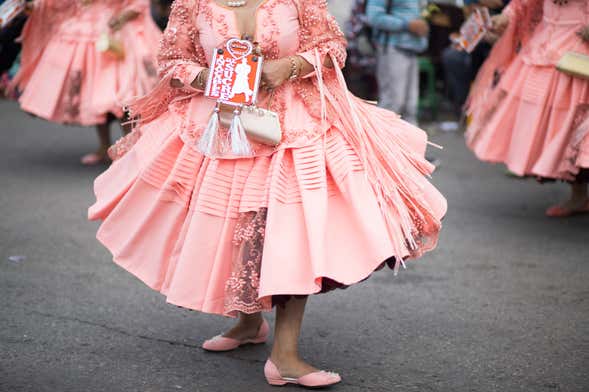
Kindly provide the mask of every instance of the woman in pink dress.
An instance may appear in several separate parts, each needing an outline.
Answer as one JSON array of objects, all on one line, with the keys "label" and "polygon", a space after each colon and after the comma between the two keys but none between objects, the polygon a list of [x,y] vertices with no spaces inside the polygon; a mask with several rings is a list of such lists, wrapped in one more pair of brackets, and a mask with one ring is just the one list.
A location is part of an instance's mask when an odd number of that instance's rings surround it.
[{"label": "woman in pink dress", "polygon": [[[110,124],[115,117],[121,119],[123,115],[122,102],[148,92],[157,83],[156,52],[161,33],[150,17],[148,0],[37,0],[22,34],[23,49],[21,67],[12,85],[23,92],[18,101],[24,111],[53,122],[96,127],[100,143],[98,150],[81,158],[84,164],[95,164],[107,159],[106,151],[111,144],[110,135]],[[114,44],[109,50],[107,36]]]},{"label": "woman in pink dress", "polygon": [[[160,84],[147,96],[131,104],[132,115],[140,117],[140,126],[111,149],[116,162],[94,182],[97,201],[89,210],[89,218],[104,220],[96,236],[113,253],[114,261],[166,296],[168,302],[190,309],[239,318],[236,327],[204,343],[203,348],[213,351],[233,350],[243,344],[266,342],[269,328],[261,313],[277,305],[274,347],[265,367],[266,380],[273,385],[292,383],[315,387],[339,382],[339,375],[319,371],[299,358],[297,343],[307,296],[358,283],[386,264],[396,269],[407,260],[435,248],[447,202],[426,179],[433,168],[424,158],[427,141],[426,134],[389,112],[363,102],[348,93],[340,68],[345,63],[345,40],[335,20],[328,14],[326,0],[175,0],[159,54]],[[265,58],[262,79],[266,91],[261,92],[257,103],[278,113],[283,129],[283,140],[276,148],[252,143],[254,154],[246,157],[223,153],[210,157],[199,151],[199,143],[216,103],[202,95],[213,51],[232,37],[253,37]]]},{"label": "woman in pink dress", "polygon": [[589,117],[589,80],[571,76],[556,70],[556,64],[567,51],[589,55],[589,0],[512,0],[508,7],[494,21],[496,31],[503,34],[479,74],[469,97],[468,110],[473,120],[469,126],[466,136],[468,145],[480,160],[505,163],[510,171],[521,176],[532,176],[545,180],[564,180],[570,182],[572,191],[570,199],[547,210],[547,216],[565,216],[589,211],[589,198],[586,184],[589,167],[589,122],[583,120]]}]

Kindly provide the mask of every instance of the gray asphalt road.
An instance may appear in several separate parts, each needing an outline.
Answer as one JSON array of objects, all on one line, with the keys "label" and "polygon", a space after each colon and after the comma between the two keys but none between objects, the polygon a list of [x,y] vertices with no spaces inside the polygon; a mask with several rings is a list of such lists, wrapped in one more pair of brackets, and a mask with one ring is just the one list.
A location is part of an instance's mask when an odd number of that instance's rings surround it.
[{"label": "gray asphalt road", "polygon": [[[567,195],[564,184],[545,185],[505,177],[502,167],[482,164],[467,151],[459,135],[439,135],[433,139],[447,148],[439,154],[444,163],[434,180],[448,197],[450,206],[439,248],[396,276],[382,270],[367,281],[349,289],[311,298],[302,339],[303,354],[315,364],[342,372],[345,381],[334,391],[589,391],[589,217],[553,221],[543,216],[544,207]],[[86,209],[92,202],[91,182],[103,168],[85,168],[78,164],[79,156],[95,147],[92,130],[53,125],[27,116],[10,103],[0,102],[0,391],[68,392],[119,391],[272,391],[262,378],[262,367],[270,346],[249,347],[224,355],[204,353],[198,343],[230,326],[230,320],[176,308],[111,262],[109,254],[93,239],[97,224],[85,221]],[[9,260],[9,256],[26,256],[25,260]]]}]

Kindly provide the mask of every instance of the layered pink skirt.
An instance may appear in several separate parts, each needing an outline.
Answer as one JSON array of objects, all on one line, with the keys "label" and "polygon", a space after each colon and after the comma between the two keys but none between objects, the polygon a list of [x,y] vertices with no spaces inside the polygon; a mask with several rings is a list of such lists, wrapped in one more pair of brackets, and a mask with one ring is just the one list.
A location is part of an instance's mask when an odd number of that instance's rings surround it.
[{"label": "layered pink skirt", "polygon": [[[239,159],[211,159],[200,154],[193,143],[183,138],[180,117],[171,111],[143,127],[142,135],[132,149],[95,181],[96,202],[89,210],[89,218],[104,220],[96,236],[112,252],[115,261],[154,289],[166,295],[168,302],[191,309],[232,316],[239,311],[248,313],[271,309],[273,297],[281,295],[304,295],[322,292],[332,286],[350,285],[366,278],[401,248],[402,258],[415,257],[435,247],[447,202],[413,165],[424,156],[426,141],[423,132],[399,119],[392,113],[382,116],[382,110],[365,106],[363,111],[382,127],[406,141],[395,155],[386,157],[405,168],[397,177],[398,185],[412,190],[412,195],[399,198],[398,205],[386,204],[379,200],[368,180],[361,160],[336,126],[332,126],[324,136],[303,147],[279,149],[271,155]],[[384,215],[395,216],[398,209],[409,210],[414,215],[415,245],[408,244],[399,226],[402,222],[389,222]]]},{"label": "layered pink skirt", "polygon": [[[467,133],[467,144],[481,160],[506,164],[509,170],[519,175],[528,175],[551,179],[574,180],[581,170],[589,168],[589,130],[581,125],[589,115],[589,80],[573,77],[557,71],[555,65],[564,53],[572,51],[589,55],[589,43],[584,43],[577,33],[582,26],[586,5],[579,2],[563,6],[545,5],[545,15],[529,43],[509,66],[496,88],[502,90],[489,116],[485,118],[475,118]],[[476,106],[472,112],[478,112]]]},{"label": "layered pink skirt", "polygon": [[[127,23],[120,35],[125,51],[125,58],[121,60],[108,53],[98,52],[95,46],[98,35],[94,34],[76,36],[68,34],[56,34],[52,37],[35,64],[24,64],[24,69],[29,69],[27,76],[17,75],[21,80],[18,87],[22,92],[19,100],[22,110],[53,122],[69,124],[92,125],[105,123],[109,114],[120,118],[123,114],[123,103],[134,97],[145,94],[157,83],[156,52],[161,33],[153,21],[141,19]],[[24,45],[29,44],[25,33]],[[87,29],[96,28],[87,25]]]}]

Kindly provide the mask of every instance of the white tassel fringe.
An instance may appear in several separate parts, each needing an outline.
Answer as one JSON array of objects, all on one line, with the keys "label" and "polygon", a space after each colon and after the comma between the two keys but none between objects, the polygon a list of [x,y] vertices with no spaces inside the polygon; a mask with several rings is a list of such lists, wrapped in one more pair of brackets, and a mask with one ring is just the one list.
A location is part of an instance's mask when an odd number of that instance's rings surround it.
[{"label": "white tassel fringe", "polygon": [[220,107],[216,106],[202,135],[198,143],[198,149],[204,154],[208,156],[212,156],[216,154],[216,152],[218,141],[218,133],[220,120],[219,119],[219,108]]},{"label": "white tassel fringe", "polygon": [[252,150],[251,146],[249,142],[239,115],[241,113],[236,109],[234,112],[234,116],[230,127],[229,132],[231,140],[231,151],[233,155],[240,156],[252,156]]}]

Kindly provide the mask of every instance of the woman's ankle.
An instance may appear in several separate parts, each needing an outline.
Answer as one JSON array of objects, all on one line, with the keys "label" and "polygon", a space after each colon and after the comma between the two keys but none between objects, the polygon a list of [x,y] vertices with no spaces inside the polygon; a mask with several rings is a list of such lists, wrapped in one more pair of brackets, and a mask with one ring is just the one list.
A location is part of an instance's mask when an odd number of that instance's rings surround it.
[{"label": "woman's ankle", "polygon": [[319,370],[305,361],[295,352],[275,352],[274,349],[270,356],[270,360],[278,369],[283,377],[299,377]]},{"label": "woman's ankle", "polygon": [[262,315],[261,312],[257,312],[259,313],[247,314],[241,313],[238,320],[238,325],[249,326],[254,327],[258,327],[262,324],[264,320]]},{"label": "woman's ankle", "polygon": [[223,336],[238,339],[252,338],[256,336],[264,320],[260,312],[256,314],[248,315],[241,314],[236,324],[230,330],[223,334]]},{"label": "woman's ankle", "polygon": [[297,350],[284,350],[276,347],[276,343],[272,349],[270,357],[273,363],[294,362],[301,361],[300,357]]}]

